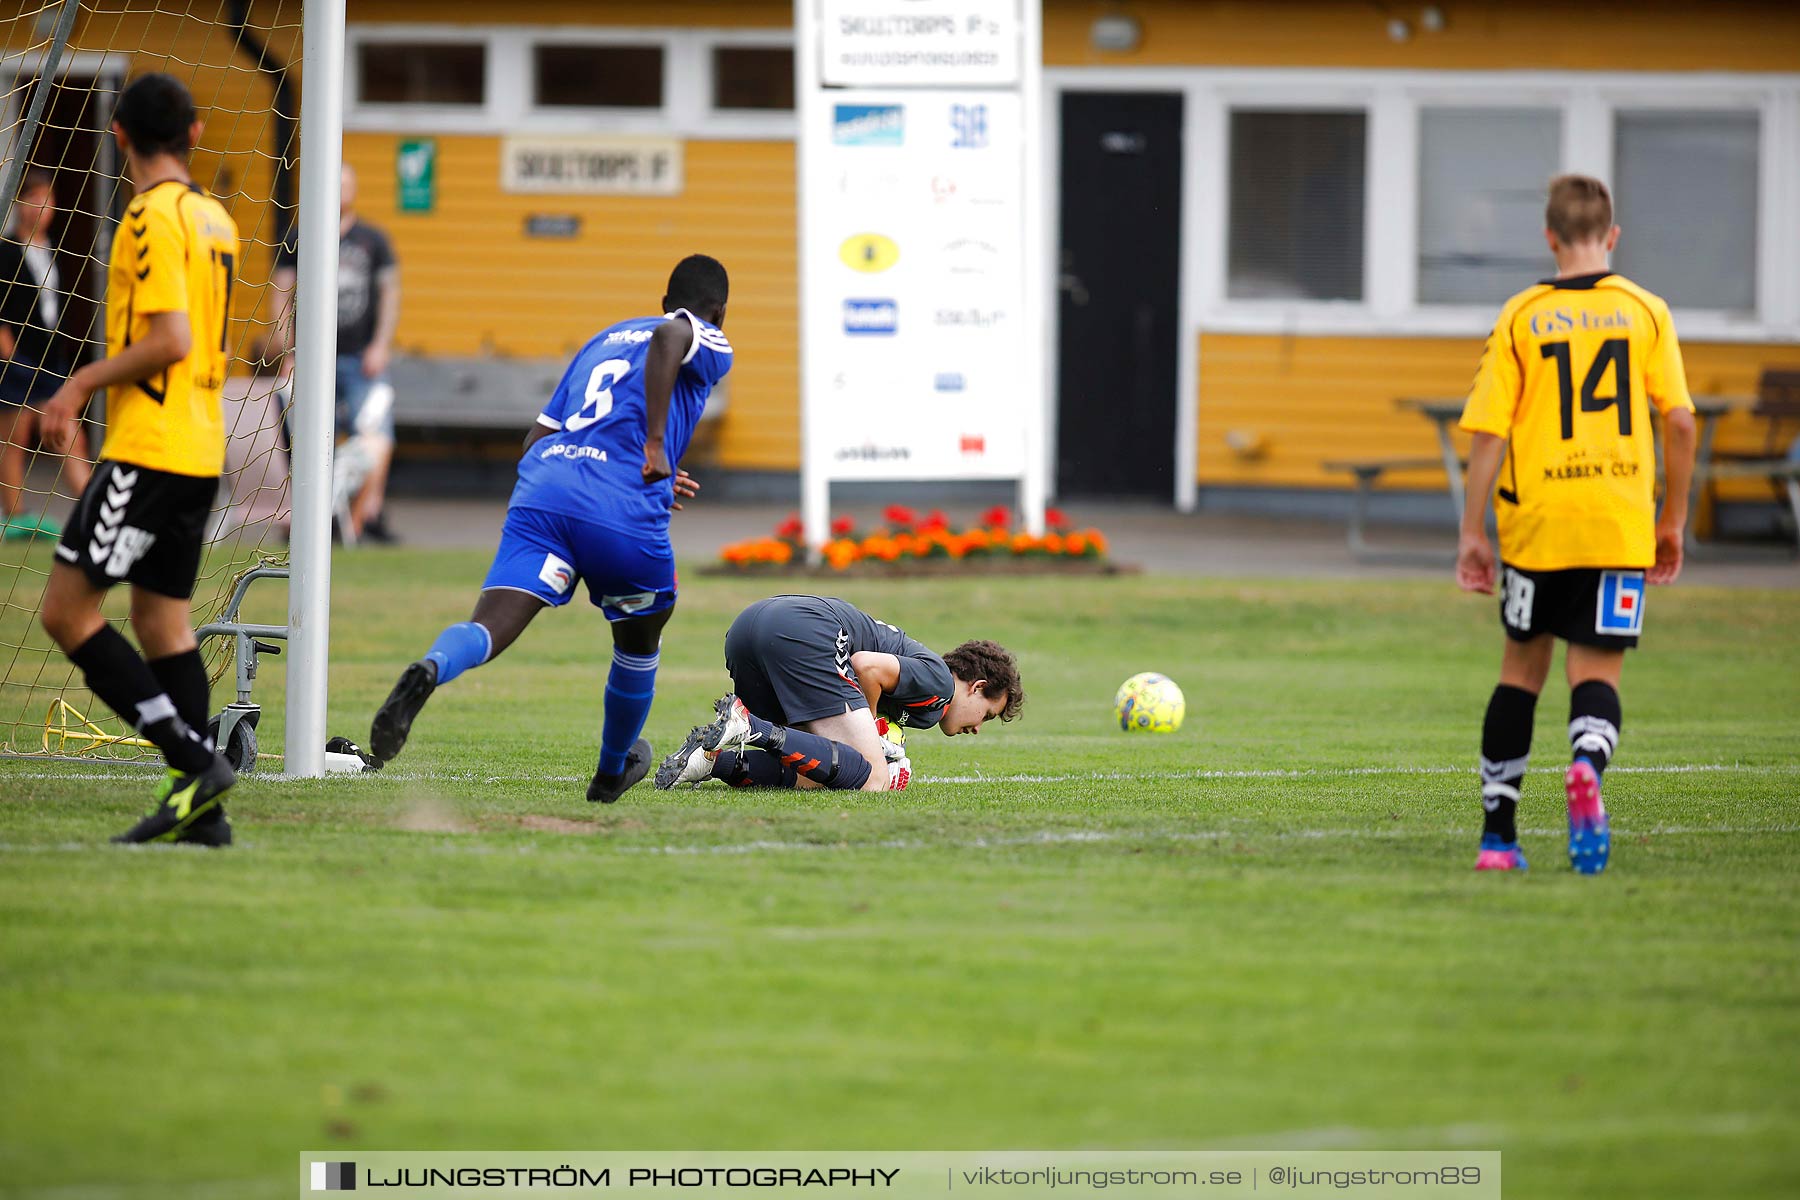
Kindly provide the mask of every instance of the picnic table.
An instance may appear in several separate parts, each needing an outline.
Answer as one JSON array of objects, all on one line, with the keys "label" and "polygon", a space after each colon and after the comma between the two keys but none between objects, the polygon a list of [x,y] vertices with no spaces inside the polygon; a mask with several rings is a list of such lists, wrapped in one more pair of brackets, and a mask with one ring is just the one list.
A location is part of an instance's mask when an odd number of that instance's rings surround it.
[{"label": "picnic table", "polygon": [[[1349,548],[1359,559],[1396,554],[1369,544],[1365,531],[1369,498],[1383,475],[1393,471],[1410,471],[1438,467],[1443,470],[1452,507],[1460,523],[1466,503],[1465,462],[1456,445],[1455,433],[1466,403],[1466,397],[1404,397],[1395,399],[1397,409],[1418,414],[1432,423],[1440,454],[1437,460],[1421,457],[1326,461],[1325,469],[1353,474],[1357,484],[1348,534]],[[1691,491],[1702,487],[1705,481],[1733,473],[1713,465],[1713,449],[1719,418],[1754,405],[1755,397],[1700,395],[1693,397],[1698,428],[1696,455]],[[1657,441],[1657,468],[1661,468],[1661,437]],[[1688,537],[1691,546],[1694,537],[1690,521]],[[1794,501],[1800,516],[1800,497]]]},{"label": "picnic table", "polygon": [[[1465,405],[1465,398],[1428,398],[1402,397],[1395,402],[1398,408],[1419,413],[1433,422],[1449,483],[1449,489],[1455,510],[1460,520],[1465,501],[1462,463],[1454,443],[1453,434]],[[1713,447],[1719,419],[1733,412],[1751,408],[1755,403],[1755,396],[1697,395],[1692,397],[1698,425],[1698,433],[1694,477],[1697,482],[1706,477],[1712,469]],[[1661,462],[1661,443],[1658,439],[1658,467]]]}]

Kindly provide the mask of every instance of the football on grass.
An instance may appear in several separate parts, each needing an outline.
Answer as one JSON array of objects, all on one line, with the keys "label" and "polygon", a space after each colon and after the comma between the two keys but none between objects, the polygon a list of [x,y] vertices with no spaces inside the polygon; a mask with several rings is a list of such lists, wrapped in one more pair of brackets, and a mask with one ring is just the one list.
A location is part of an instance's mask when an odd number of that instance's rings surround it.
[{"label": "football on grass", "polygon": [[1159,673],[1145,672],[1133,676],[1122,684],[1115,697],[1115,714],[1122,730],[1129,732],[1171,733],[1180,728],[1185,712],[1185,701],[1182,691],[1173,680]]}]

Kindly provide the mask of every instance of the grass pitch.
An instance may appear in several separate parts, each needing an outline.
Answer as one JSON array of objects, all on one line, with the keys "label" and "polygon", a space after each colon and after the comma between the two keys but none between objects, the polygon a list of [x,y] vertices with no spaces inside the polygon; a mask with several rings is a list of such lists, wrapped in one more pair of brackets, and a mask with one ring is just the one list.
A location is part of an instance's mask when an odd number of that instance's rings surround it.
[{"label": "grass pitch", "polygon": [[[1442,583],[1232,583],[1154,578],[846,584],[841,594],[935,645],[991,635],[1019,651],[1029,698],[1022,722],[964,739],[913,734],[914,786],[883,796],[637,790],[611,809],[586,805],[609,645],[601,616],[583,604],[544,616],[510,653],[434,697],[403,757],[379,777],[299,783],[252,777],[231,798],[240,845],[227,853],[105,846],[141,809],[150,777],[127,769],[0,762],[0,1194],[41,1197],[287,1197],[301,1148],[472,1149],[1272,1147],[1503,1150],[1509,1196],[1791,1196],[1800,1177],[1800,901],[1800,594],[1660,589],[1650,597],[1647,646],[1627,664],[1623,752],[1606,785],[1617,834],[1610,872],[1578,879],[1563,867],[1560,786],[1567,688],[1546,690],[1522,816],[1530,876],[1482,878],[1471,871],[1480,816],[1472,764],[1501,640],[1493,608]],[[338,558],[330,728],[359,739],[399,668],[471,605],[484,555],[405,551]],[[690,577],[666,643],[650,739],[665,751],[724,689],[721,636],[735,611],[773,586]],[[1112,689],[1145,668],[1172,674],[1188,692],[1187,725],[1170,737],[1127,736],[1107,727]],[[264,664],[265,749],[280,749],[282,659]],[[253,616],[279,618],[279,587],[252,604]]]}]

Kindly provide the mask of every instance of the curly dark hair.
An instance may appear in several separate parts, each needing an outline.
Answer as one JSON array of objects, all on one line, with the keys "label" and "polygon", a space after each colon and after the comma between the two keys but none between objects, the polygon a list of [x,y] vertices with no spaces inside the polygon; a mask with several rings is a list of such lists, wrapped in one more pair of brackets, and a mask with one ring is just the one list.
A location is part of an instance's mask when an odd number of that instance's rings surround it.
[{"label": "curly dark hair", "polygon": [[956,678],[965,682],[986,681],[985,694],[991,697],[1003,692],[1008,699],[1000,715],[1002,720],[1011,721],[1017,717],[1025,699],[1016,659],[1012,653],[992,640],[968,640],[944,655],[944,661]]}]

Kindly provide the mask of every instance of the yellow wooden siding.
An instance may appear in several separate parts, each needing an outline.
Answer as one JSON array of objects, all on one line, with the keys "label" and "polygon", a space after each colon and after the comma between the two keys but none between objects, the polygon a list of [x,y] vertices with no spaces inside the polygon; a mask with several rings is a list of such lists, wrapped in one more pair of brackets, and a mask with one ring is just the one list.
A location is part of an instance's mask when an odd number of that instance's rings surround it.
[{"label": "yellow wooden siding", "polygon": [[[687,253],[708,253],[724,262],[733,282],[726,331],[737,353],[719,442],[721,466],[790,470],[798,466],[795,180],[794,146],[786,142],[686,142],[684,192],[679,196],[518,195],[500,191],[501,140],[494,137],[437,135],[437,204],[431,213],[396,212],[395,155],[401,136],[352,132],[345,138],[345,158],[359,173],[362,215],[391,235],[401,267],[403,304],[397,344],[404,353],[438,356],[568,357],[597,330],[617,320],[650,312],[662,298],[671,266]],[[574,215],[581,220],[574,239],[527,238],[524,224],[530,214]]]},{"label": "yellow wooden siding", "polygon": [[[1481,352],[1482,339],[1255,335],[1210,333],[1201,335],[1197,475],[1201,485],[1313,487],[1347,487],[1348,476],[1327,473],[1320,464],[1329,459],[1435,456],[1439,451],[1434,427],[1424,416],[1396,409],[1396,397],[1453,397],[1466,394]],[[1695,394],[1750,395],[1763,367],[1800,368],[1800,346],[1692,342],[1683,346],[1690,388]],[[1767,425],[1740,414],[1721,423],[1717,445],[1722,449],[1761,450]],[[1383,486],[1442,489],[1442,473],[1388,475]],[[1262,446],[1263,454],[1249,458],[1232,450],[1231,442]],[[1752,484],[1727,494],[1754,496],[1762,493]],[[1466,453],[1467,436],[1457,435]]]},{"label": "yellow wooden siding", "polygon": [[[1792,3],[1674,3],[1669,0],[1642,0],[1629,6],[1553,3],[1542,0],[1466,0],[1437,6],[1446,14],[1446,28],[1434,33],[1419,28],[1420,5],[1387,5],[1336,0],[1135,0],[1123,5],[1107,0],[1047,0],[1045,7],[1045,59],[1049,65],[1173,65],[1355,67],[1406,69],[1691,70],[1792,71],[1800,60],[1800,6]],[[1138,18],[1143,33],[1139,49],[1129,54],[1095,52],[1088,35],[1094,18],[1122,13]],[[1394,42],[1386,30],[1391,15],[1412,21],[1412,37]]]},{"label": "yellow wooden siding", "polygon": [[[232,307],[235,320],[231,343],[245,352],[267,331],[266,293],[276,240],[270,198],[276,153],[271,86],[246,55],[239,52],[228,27],[157,9],[154,0],[106,0],[102,8],[83,7],[69,38],[70,53],[109,54],[109,66],[125,65],[129,77],[166,70],[188,83],[205,126],[191,163],[193,178],[220,198],[238,224],[243,243]],[[302,0],[260,0],[252,6],[252,23],[276,55],[298,62]],[[111,112],[88,112],[90,123],[104,126]],[[9,51],[18,51],[22,38],[10,39]],[[113,102],[108,97],[91,99],[90,105]],[[287,151],[297,156],[297,144]]]}]

